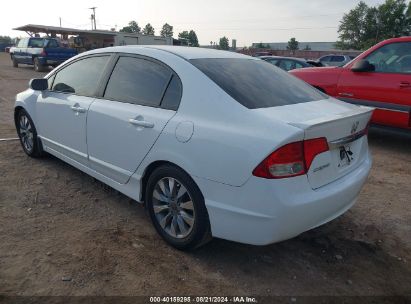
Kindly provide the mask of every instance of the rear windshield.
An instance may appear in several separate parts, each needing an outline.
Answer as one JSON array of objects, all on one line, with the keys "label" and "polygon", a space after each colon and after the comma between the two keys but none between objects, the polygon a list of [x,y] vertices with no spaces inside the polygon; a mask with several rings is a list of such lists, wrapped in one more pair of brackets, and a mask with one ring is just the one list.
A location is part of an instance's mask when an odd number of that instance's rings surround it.
[{"label": "rear windshield", "polygon": [[218,85],[227,93],[241,104],[250,109],[272,107],[314,101],[328,98],[329,97],[302,81],[292,76],[271,64],[262,60],[225,58],[217,59],[206,58],[208,59],[193,59],[189,61]]}]

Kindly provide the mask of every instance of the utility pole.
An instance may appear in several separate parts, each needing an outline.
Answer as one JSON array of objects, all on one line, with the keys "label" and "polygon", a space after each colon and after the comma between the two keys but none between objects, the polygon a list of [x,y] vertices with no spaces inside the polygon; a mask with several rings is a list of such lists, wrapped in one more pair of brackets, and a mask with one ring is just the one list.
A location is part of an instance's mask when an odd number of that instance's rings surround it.
[{"label": "utility pole", "polygon": [[59,22],[61,28],[62,26],[61,21],[61,17],[59,17]]},{"label": "utility pole", "polygon": [[94,30],[96,30],[96,18],[95,9],[98,7],[93,7],[89,8],[89,9],[93,10],[93,14],[91,15],[92,23],[92,30],[93,28],[93,20],[94,22]]}]

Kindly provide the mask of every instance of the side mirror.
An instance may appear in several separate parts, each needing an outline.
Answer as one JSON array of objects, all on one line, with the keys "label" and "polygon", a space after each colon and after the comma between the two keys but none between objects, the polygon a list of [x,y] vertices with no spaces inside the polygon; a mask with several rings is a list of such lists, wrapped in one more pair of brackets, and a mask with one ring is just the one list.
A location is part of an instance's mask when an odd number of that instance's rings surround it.
[{"label": "side mirror", "polygon": [[39,91],[43,91],[48,89],[48,80],[44,78],[39,78],[41,79],[31,79],[29,83],[29,87],[33,90]]},{"label": "side mirror", "polygon": [[356,61],[351,68],[352,71],[355,72],[371,72],[375,71],[375,67],[374,65],[369,63],[369,61],[361,59],[361,60]]}]

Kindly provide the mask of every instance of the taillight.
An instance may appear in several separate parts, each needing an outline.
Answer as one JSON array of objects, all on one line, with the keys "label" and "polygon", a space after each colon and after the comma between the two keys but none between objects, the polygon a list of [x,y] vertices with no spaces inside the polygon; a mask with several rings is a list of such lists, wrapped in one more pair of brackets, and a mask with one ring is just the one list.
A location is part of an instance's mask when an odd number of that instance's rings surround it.
[{"label": "taillight", "polygon": [[42,57],[46,57],[47,55],[47,53],[43,47],[41,54],[40,52],[40,56]]},{"label": "taillight", "polygon": [[283,146],[272,153],[265,159],[254,169],[253,174],[255,176],[270,179],[274,179],[290,177],[302,175],[307,173],[315,156],[329,150],[328,144],[325,137],[312,139],[291,143]]}]

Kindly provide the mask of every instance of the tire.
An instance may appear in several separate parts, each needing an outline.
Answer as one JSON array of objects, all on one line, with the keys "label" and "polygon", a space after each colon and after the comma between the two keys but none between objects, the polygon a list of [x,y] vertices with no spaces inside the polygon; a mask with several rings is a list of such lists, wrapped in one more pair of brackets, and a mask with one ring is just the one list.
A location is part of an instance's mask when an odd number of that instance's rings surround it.
[{"label": "tire", "polygon": [[11,58],[12,59],[13,67],[18,68],[18,63],[16,59],[15,59],[13,55]]},{"label": "tire", "polygon": [[45,71],[45,66],[40,64],[39,60],[38,58],[34,58],[33,62],[34,64],[34,70],[37,72],[41,72]]},{"label": "tire", "polygon": [[36,158],[41,157],[44,153],[42,148],[41,143],[37,136],[37,132],[33,122],[29,114],[22,108],[17,114],[15,123],[20,142],[22,146],[24,151],[28,156]]},{"label": "tire", "polygon": [[202,193],[190,176],[182,170],[172,165],[164,165],[155,169],[149,177],[146,188],[145,201],[150,217],[155,228],[160,235],[167,243],[180,250],[189,250],[200,246],[211,240],[211,236],[209,220]]}]

